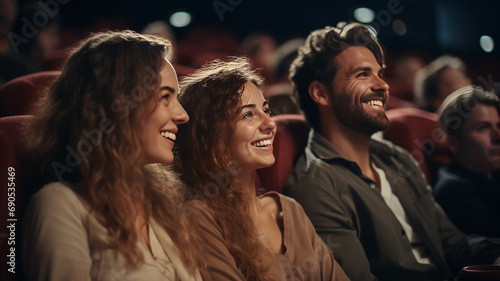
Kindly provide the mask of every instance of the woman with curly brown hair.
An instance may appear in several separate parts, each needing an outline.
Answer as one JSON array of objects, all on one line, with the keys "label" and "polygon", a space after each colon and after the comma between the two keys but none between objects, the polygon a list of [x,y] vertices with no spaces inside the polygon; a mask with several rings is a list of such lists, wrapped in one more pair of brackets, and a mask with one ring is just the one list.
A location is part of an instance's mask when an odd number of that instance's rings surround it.
[{"label": "woman with curly brown hair", "polygon": [[215,61],[204,66],[181,82],[182,91],[179,100],[190,116],[190,122],[180,127],[178,144],[176,167],[192,192],[188,220],[201,228],[206,247],[204,256],[207,263],[209,276],[215,280],[348,280],[329,249],[319,237],[299,204],[293,200],[272,191],[257,197],[255,186],[256,182],[256,169],[270,166],[274,164],[273,142],[277,126],[270,117],[269,105],[261,93],[262,78],[253,70],[245,59],[236,58],[226,62]]},{"label": "woman with curly brown hair", "polygon": [[31,128],[29,145],[36,159],[41,162],[42,172],[48,183],[32,197],[26,213],[22,244],[25,270],[28,280],[201,280],[199,270],[203,265],[198,253],[196,231],[189,227],[180,207],[184,198],[182,185],[173,173],[157,163],[168,164],[173,161],[172,149],[175,143],[178,126],[188,121],[189,117],[177,100],[178,86],[176,73],[169,61],[172,47],[168,41],[152,36],[140,35],[131,31],[97,33],[82,42],[69,58],[60,76],[53,85],[35,116]]}]

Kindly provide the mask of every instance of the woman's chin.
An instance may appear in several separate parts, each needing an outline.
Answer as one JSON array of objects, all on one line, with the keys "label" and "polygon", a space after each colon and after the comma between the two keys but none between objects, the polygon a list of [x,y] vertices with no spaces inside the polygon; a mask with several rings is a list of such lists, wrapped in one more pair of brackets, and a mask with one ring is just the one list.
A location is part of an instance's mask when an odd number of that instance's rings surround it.
[{"label": "woman's chin", "polygon": [[260,166],[262,166],[256,169],[261,169],[268,168],[274,165],[275,161],[274,156],[271,161],[271,159],[268,161],[263,162]]}]

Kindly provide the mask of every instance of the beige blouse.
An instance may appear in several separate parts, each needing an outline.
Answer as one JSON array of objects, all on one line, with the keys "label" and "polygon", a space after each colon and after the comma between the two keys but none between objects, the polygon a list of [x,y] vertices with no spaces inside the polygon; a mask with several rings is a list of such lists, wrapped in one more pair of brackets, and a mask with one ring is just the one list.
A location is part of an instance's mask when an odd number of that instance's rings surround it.
[{"label": "beige blouse", "polygon": [[193,277],[185,268],[179,256],[177,248],[166,231],[152,219],[149,227],[149,235],[151,247],[151,252],[138,242],[138,244],[144,256],[145,262],[138,268],[127,268],[124,257],[120,255],[110,241],[106,228],[91,214],[83,199],[74,192],[71,187],[61,183],[55,182],[47,185],[32,197],[26,212],[22,236],[22,250],[24,266],[28,280],[75,281],[86,280],[104,281],[135,280],[174,280],[197,281],[202,279],[198,271]]},{"label": "beige blouse", "polygon": [[[301,207],[295,200],[275,192],[270,192],[263,195],[279,198],[284,223],[283,240],[285,250],[284,254],[276,254],[275,259],[271,267],[271,274],[278,280],[328,280],[343,281],[349,279],[335,259],[329,248],[316,233],[312,224]],[[206,245],[205,259],[208,264],[208,270],[212,280],[222,281],[227,280],[245,280],[228,249],[227,243],[222,235],[221,229],[212,216],[206,204],[199,200],[195,200],[189,204],[194,210],[189,218],[200,225],[204,232],[203,238]]]}]

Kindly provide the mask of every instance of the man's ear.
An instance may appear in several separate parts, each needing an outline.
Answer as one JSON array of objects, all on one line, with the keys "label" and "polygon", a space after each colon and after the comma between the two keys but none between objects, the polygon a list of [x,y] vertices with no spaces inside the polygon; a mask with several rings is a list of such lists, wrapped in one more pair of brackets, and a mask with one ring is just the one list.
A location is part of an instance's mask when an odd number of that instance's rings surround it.
[{"label": "man's ear", "polygon": [[331,97],[329,89],[322,83],[318,81],[314,81],[312,82],[311,82],[308,89],[310,97],[319,105],[321,105],[325,106],[330,105],[331,99]]},{"label": "man's ear", "polygon": [[446,141],[452,153],[456,153],[458,148],[458,141],[457,137],[452,135],[446,134]]}]

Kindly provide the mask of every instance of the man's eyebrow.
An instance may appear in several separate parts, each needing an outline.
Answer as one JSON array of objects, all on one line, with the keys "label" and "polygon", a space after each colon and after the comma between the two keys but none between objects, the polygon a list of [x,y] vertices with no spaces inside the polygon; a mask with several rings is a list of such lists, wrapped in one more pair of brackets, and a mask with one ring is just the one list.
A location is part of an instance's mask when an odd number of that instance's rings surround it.
[{"label": "man's eyebrow", "polygon": [[368,66],[359,66],[361,67],[357,67],[353,70],[353,74],[354,72],[365,71],[372,71],[372,68]]},{"label": "man's eyebrow", "polygon": [[[352,73],[355,73],[361,71],[367,71],[369,72],[374,70],[369,66],[360,66],[353,69]],[[376,72],[379,74],[383,74],[384,73],[384,69],[383,68],[379,68],[380,69]]]},{"label": "man's eyebrow", "polygon": [[367,66],[357,66],[359,67],[355,67],[355,68],[348,72],[348,75],[353,75],[359,72],[366,71],[366,72],[370,72],[372,70],[371,67]]},{"label": "man's eyebrow", "polygon": [[269,101],[267,100],[266,99],[263,103],[263,107],[264,107],[269,104]]}]

